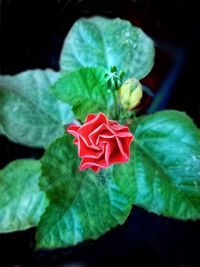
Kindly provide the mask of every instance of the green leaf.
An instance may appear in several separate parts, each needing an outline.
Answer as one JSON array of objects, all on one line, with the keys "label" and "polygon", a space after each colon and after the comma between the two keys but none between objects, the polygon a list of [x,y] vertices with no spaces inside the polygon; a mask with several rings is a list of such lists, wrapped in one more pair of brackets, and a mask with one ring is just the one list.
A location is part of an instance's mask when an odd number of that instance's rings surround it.
[{"label": "green leaf", "polygon": [[145,208],[149,211],[159,214],[180,219],[200,219],[200,131],[186,114],[176,111],[163,111],[158,112],[153,115],[148,115],[141,119],[134,133],[135,138],[131,148],[131,158],[128,163],[119,166],[115,165],[114,170],[115,177],[123,192],[130,196],[134,204]]},{"label": "green leaf", "polygon": [[0,135],[3,134],[3,131],[1,123],[0,126]]},{"label": "green leaf", "polygon": [[64,134],[64,129],[63,125],[73,121],[73,115],[69,106],[59,101],[50,93],[48,89],[60,76],[59,74],[51,70],[31,70],[12,76],[7,75],[3,76],[0,76],[0,120],[3,132],[9,139],[22,144],[34,147],[44,147],[53,140]]},{"label": "green leaf", "polygon": [[54,248],[70,246],[82,241],[90,239],[95,239],[116,225],[124,223],[131,209],[131,205],[128,198],[122,193],[117,185],[114,181],[112,172],[112,168],[101,171],[97,174],[89,170],[81,171],[78,170],[80,161],[77,154],[77,148],[73,143],[73,138],[69,135],[58,139],[50,145],[46,152],[42,161],[42,174],[41,187],[47,194],[50,204],[40,221],[37,231],[36,239],[38,248]]},{"label": "green leaf", "polygon": [[23,230],[37,225],[41,216],[43,213],[47,205],[47,200],[45,196],[44,192],[41,192],[38,185],[39,177],[41,173],[40,168],[40,162],[33,160],[16,160],[7,165],[4,169],[0,170],[0,232],[2,233]]},{"label": "green leaf", "polygon": [[118,70],[122,70],[126,73],[126,78],[134,77],[141,80],[144,77],[151,71],[154,61],[154,47],[153,42],[140,28],[132,26],[130,22],[117,18],[113,19],[109,19],[101,17],[93,17],[88,19],[83,18],[78,20],[72,27],[65,40],[63,48],[61,53],[60,64],[61,69],[67,71],[73,71],[82,67],[93,67],[102,66],[108,69],[112,66],[116,66]]},{"label": "green leaf", "polygon": [[77,118],[83,121],[88,114],[91,113],[103,112],[106,114],[108,113],[109,103],[110,93],[107,86],[107,82],[105,78],[106,70],[100,67],[101,68],[83,68],[77,71],[66,74],[60,79],[52,86],[51,90],[55,95],[56,97],[64,102],[68,103],[73,106],[73,110]]}]

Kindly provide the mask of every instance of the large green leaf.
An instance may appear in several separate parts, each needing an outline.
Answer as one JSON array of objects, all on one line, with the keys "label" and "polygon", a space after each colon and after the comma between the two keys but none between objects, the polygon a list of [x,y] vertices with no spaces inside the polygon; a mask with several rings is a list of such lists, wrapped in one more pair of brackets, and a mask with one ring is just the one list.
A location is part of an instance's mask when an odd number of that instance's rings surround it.
[{"label": "large green leaf", "polygon": [[73,110],[77,118],[84,120],[86,116],[90,113],[104,112],[106,114],[108,113],[110,93],[108,90],[107,82],[105,78],[106,70],[101,67],[97,68],[81,68],[80,70],[66,74],[60,79],[52,86],[51,90],[55,95],[56,97],[64,102],[69,103],[73,106]]},{"label": "large green leaf", "polygon": [[53,248],[70,246],[87,239],[95,239],[116,225],[124,223],[131,209],[131,205],[128,198],[122,193],[117,185],[114,181],[112,172],[112,168],[100,171],[98,174],[89,170],[81,171],[81,173],[78,169],[80,161],[77,154],[77,149],[73,142],[73,137],[65,136],[56,140],[47,150],[42,161],[42,174],[41,187],[47,194],[51,203],[42,217],[37,230],[37,248]]},{"label": "large green leaf", "polygon": [[120,70],[124,70],[127,78],[133,77],[140,79],[146,76],[152,68],[154,61],[154,46],[152,41],[140,28],[132,26],[130,22],[118,18],[116,19],[109,19],[101,17],[94,17],[87,19],[79,19],[72,27],[65,40],[60,59],[60,68],[67,71],[72,71],[82,67],[90,67],[103,66],[109,69],[114,65]]},{"label": "large green leaf", "polygon": [[146,116],[140,120],[139,124],[134,132],[135,138],[131,148],[131,158],[129,162],[119,166],[115,165],[114,172],[116,180],[126,194],[132,198],[133,203],[145,208],[149,211],[171,217],[183,219],[195,219],[200,218],[200,132],[189,117],[183,113],[175,111],[163,111],[155,114]]},{"label": "large green leaf", "polygon": [[31,70],[12,76],[7,75],[3,76],[0,76],[0,120],[3,132],[6,135],[12,140],[19,143],[34,147],[43,147],[64,133],[64,129],[63,125],[72,121],[73,117],[70,107],[66,104],[59,101],[50,93],[48,89],[60,76],[59,74],[51,70]]},{"label": "large green leaf", "polygon": [[44,192],[41,192],[38,185],[39,177],[41,173],[40,168],[40,162],[33,160],[16,160],[9,164],[2,170],[0,170],[0,233],[9,232],[23,230],[37,225],[39,221],[40,217],[44,211],[47,205],[47,200],[45,196]]}]

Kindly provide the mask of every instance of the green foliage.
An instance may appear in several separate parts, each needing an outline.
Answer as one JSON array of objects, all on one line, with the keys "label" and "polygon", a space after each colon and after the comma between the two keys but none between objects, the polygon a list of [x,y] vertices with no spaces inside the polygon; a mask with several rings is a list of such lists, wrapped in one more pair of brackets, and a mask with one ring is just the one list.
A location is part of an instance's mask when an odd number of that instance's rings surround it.
[{"label": "green foliage", "polygon": [[113,178],[112,168],[102,170],[97,174],[89,170],[80,172],[78,168],[80,160],[77,156],[77,149],[73,142],[72,136],[65,136],[58,139],[48,147],[42,161],[42,170],[41,187],[47,194],[50,204],[40,221],[37,232],[37,248],[54,248],[74,245],[84,240],[97,238],[116,225],[124,223],[131,209],[131,205],[127,198],[120,190]]},{"label": "green foliage", "polygon": [[12,76],[7,75],[3,76],[0,76],[0,119],[2,131],[9,139],[22,144],[34,147],[44,147],[56,138],[64,134],[64,130],[63,125],[73,121],[73,115],[69,106],[59,101],[49,92],[48,87],[54,83],[61,75],[51,70],[31,70]]},{"label": "green foliage", "polygon": [[103,112],[108,115],[109,108],[109,104],[110,92],[108,91],[107,82],[105,78],[106,70],[101,67],[98,68],[81,68],[80,70],[63,75],[61,79],[60,79],[52,86],[51,90],[55,95],[56,97],[64,102],[69,103],[73,107],[73,111],[78,119],[84,120],[89,113],[94,113]]},{"label": "green foliage", "polygon": [[[116,164],[95,174],[90,170],[78,171],[80,161],[72,136],[64,135],[64,125],[71,123],[75,118],[84,121],[89,113],[104,112],[111,120],[111,115],[115,115],[118,121],[124,120],[129,121],[133,118],[135,113],[131,111],[126,113],[118,106],[117,90],[113,95],[110,89],[118,89],[121,85],[123,73],[117,74],[117,69],[125,71],[125,78],[133,77],[140,79],[146,76],[153,66],[154,54],[153,42],[142,30],[121,19],[108,19],[100,17],[94,17],[89,19],[80,19],[73,26],[65,40],[60,60],[62,75],[51,70],[31,70],[12,76],[0,76],[0,132],[12,140],[21,144],[34,147],[48,147],[41,162],[32,160],[18,160],[11,163],[0,171],[0,232],[8,232],[26,229],[38,225],[36,240],[38,248],[54,248],[71,246],[88,239],[95,239],[113,227],[124,223],[131,209],[132,204],[145,208],[151,212],[180,219],[200,219],[200,131],[186,114],[175,111],[164,111],[134,119],[135,123],[130,126],[131,130],[135,137],[131,147],[131,156],[129,162],[121,164]],[[108,73],[111,66],[115,66]],[[40,190],[38,185],[40,179]]]},{"label": "green foliage", "polygon": [[155,114],[146,116],[139,120],[139,124],[134,132],[135,138],[131,148],[131,158],[128,163],[119,166],[117,165],[114,166],[114,176],[121,188],[123,192],[129,196],[134,204],[145,208],[150,211],[167,216],[182,219],[200,219],[200,132],[189,117],[183,113],[175,111],[162,111]]},{"label": "green foliage", "polygon": [[73,71],[83,67],[93,67],[102,66],[108,69],[115,64],[118,70],[122,70],[126,73],[126,78],[134,77],[138,79],[141,79],[147,75],[152,68],[154,60],[154,46],[152,41],[140,28],[132,26],[130,22],[118,18],[116,19],[109,19],[101,17],[94,17],[87,19],[79,19],[72,27],[65,40],[63,48],[61,53],[60,64],[61,69],[67,71]]},{"label": "green foliage", "polygon": [[39,177],[41,173],[40,168],[40,162],[33,160],[17,160],[12,162],[8,165],[2,170],[0,170],[0,233],[22,230],[35,226],[38,224],[40,217],[44,211],[47,204],[47,200],[45,196],[44,192],[41,192],[38,185]]}]

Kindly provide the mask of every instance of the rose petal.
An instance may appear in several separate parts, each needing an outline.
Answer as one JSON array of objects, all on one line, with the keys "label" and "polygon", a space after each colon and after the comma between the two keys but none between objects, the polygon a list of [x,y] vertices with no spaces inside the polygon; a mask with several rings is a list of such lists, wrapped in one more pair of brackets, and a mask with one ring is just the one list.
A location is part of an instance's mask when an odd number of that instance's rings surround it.
[{"label": "rose petal", "polygon": [[129,137],[133,138],[133,135],[129,132],[118,132],[114,135],[117,137],[121,138],[125,138]]},{"label": "rose petal", "polygon": [[126,160],[128,157],[128,156],[125,152],[123,148],[122,144],[119,138],[116,137],[116,140],[118,145],[119,151]]},{"label": "rose petal", "polygon": [[99,147],[92,146],[88,146],[86,142],[83,137],[79,136],[78,141],[78,153],[79,157],[84,158],[92,158],[97,159],[104,153],[104,149]]},{"label": "rose petal", "polygon": [[75,138],[79,138],[78,137],[79,134],[77,133],[80,127],[81,126],[79,126],[75,124],[71,124],[67,129],[67,133],[68,132],[74,136]]},{"label": "rose petal", "polygon": [[130,136],[123,138],[119,138],[121,144],[123,148],[124,152],[128,157],[129,159],[130,155],[130,145],[134,138],[132,134],[131,136]]},{"label": "rose petal", "polygon": [[99,113],[96,117],[85,123],[84,124],[84,125],[79,128],[79,131],[78,131],[81,136],[84,136],[87,141],[88,144],[92,144],[91,143],[89,139],[89,134],[93,131],[100,125],[106,123],[104,124],[108,124],[108,121],[106,117],[103,113]]},{"label": "rose petal", "polygon": [[108,167],[110,164],[110,159],[111,149],[111,145],[108,141],[106,144],[105,151],[105,160]]},{"label": "rose petal", "polygon": [[118,153],[118,145],[116,139],[116,138],[109,139],[101,137],[99,143],[100,145],[105,147],[105,160],[108,166],[109,164],[110,166],[110,158],[112,154],[114,154]]},{"label": "rose petal", "polygon": [[105,159],[97,159],[99,160],[88,158],[83,158],[80,164],[79,170],[83,170],[89,168],[96,167],[101,168],[105,168],[109,166],[106,163]]},{"label": "rose petal", "polygon": [[130,159],[126,157],[125,157],[119,152],[115,153],[114,153],[110,156],[109,163],[110,165],[114,163],[121,163],[126,162]]},{"label": "rose petal", "polygon": [[75,145],[78,145],[78,139],[75,138],[73,142]]},{"label": "rose petal", "polygon": [[109,125],[112,126],[117,124],[117,125],[119,124],[115,121],[111,120],[109,120]]},{"label": "rose petal", "polygon": [[107,127],[109,127],[105,124],[106,123],[102,124],[89,134],[89,138],[92,144],[95,144],[93,145],[97,146],[99,142],[99,136],[103,135],[104,136],[108,138],[110,138],[114,136],[113,133],[110,132]]},{"label": "rose petal", "polygon": [[122,138],[121,139],[117,138],[117,141],[119,149],[117,152],[111,154],[110,157],[110,164],[114,163],[127,162],[129,160],[130,154],[130,143],[132,142],[133,138],[133,136],[130,137]]},{"label": "rose petal", "polygon": [[108,139],[112,139],[115,138],[115,135],[111,133],[109,134],[105,133],[107,134],[104,133],[100,135],[99,135],[96,141],[96,145],[98,145],[102,142],[99,140],[107,140],[108,142]]},{"label": "rose petal", "polygon": [[109,126],[111,125],[106,125],[108,131],[115,135],[118,134],[119,130],[121,132],[123,132],[129,133],[130,132],[128,128],[123,126],[123,127],[118,124],[119,125]]},{"label": "rose petal", "polygon": [[119,131],[122,132],[130,132],[129,128],[126,126],[122,126],[117,123],[116,124],[110,125],[108,125],[112,128],[111,129],[117,132]]},{"label": "rose petal", "polygon": [[75,138],[73,142],[75,144],[79,143],[78,142],[77,137],[78,139],[79,134],[78,133],[79,128],[81,127],[75,124],[72,124],[65,130],[74,136]]},{"label": "rose petal", "polygon": [[133,139],[132,135],[131,137],[123,138],[120,139],[116,137],[111,139],[101,138],[100,139],[100,144],[105,143],[107,144],[105,152],[105,159],[108,165],[113,164],[111,163],[127,162],[128,158],[129,160],[130,152],[130,144]]},{"label": "rose petal", "polygon": [[106,144],[102,144],[101,148],[103,152],[101,156],[101,157],[94,159],[96,158],[87,157],[83,158],[83,160],[81,162],[80,166],[80,170],[86,169],[87,168],[94,167],[103,168],[108,167],[108,165],[105,159],[105,154]]},{"label": "rose petal", "polygon": [[94,119],[96,116],[95,114],[89,114],[86,119],[85,123],[86,123]]},{"label": "rose petal", "polygon": [[100,167],[94,166],[89,167],[95,172],[97,173],[98,171],[99,173]]}]

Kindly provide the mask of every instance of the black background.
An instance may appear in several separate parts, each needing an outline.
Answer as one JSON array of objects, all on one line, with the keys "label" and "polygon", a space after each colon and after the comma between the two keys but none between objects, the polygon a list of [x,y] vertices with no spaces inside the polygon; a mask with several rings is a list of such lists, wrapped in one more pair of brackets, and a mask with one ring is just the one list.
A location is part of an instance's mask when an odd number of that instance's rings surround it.
[{"label": "black background", "polygon": [[[64,38],[75,20],[83,16],[101,15],[109,17],[119,17],[127,19],[139,26],[158,43],[165,43],[175,47],[186,47],[184,63],[173,87],[173,90],[166,107],[186,111],[200,127],[200,104],[198,91],[200,91],[200,30],[198,1],[148,1],[144,0],[132,1],[120,1],[103,0],[99,1],[89,0],[62,0],[58,1],[42,0],[0,0],[0,74],[14,74],[29,69],[40,68],[44,69],[48,67],[58,70],[58,59]],[[24,266],[39,266],[43,267],[50,266],[81,266],[129,266],[196,267],[200,266],[200,222],[184,222],[155,215],[133,206],[133,211],[124,225],[112,230],[97,241],[89,241],[72,248],[49,251],[42,251],[34,252],[34,241],[35,229],[8,234],[0,234],[0,266]],[[0,142],[1,156],[0,167],[4,167],[10,161],[18,158],[31,157],[39,158],[43,153],[43,149],[32,149],[15,144],[0,136]]]}]

